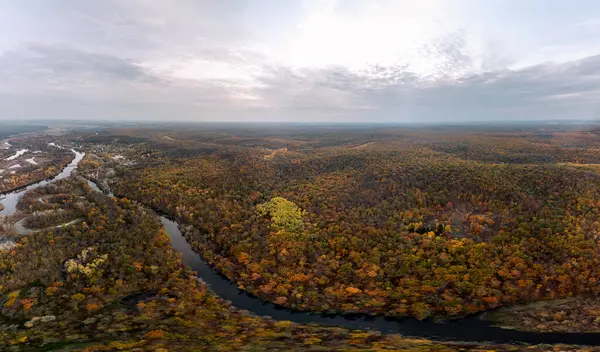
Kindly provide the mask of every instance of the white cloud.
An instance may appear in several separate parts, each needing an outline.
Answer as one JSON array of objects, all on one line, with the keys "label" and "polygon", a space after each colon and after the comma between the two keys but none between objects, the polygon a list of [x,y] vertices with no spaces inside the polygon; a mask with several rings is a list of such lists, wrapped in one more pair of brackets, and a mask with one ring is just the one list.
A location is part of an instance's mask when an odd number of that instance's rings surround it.
[{"label": "white cloud", "polygon": [[576,23],[572,26],[577,27],[581,27],[595,29],[600,29],[600,18],[595,17],[597,18],[589,18],[584,20]]},{"label": "white cloud", "polygon": [[373,2],[364,2],[350,13],[339,10],[340,1],[315,2],[307,8],[306,15],[298,25],[298,31],[280,50],[281,60],[294,66],[305,67],[326,67],[332,65],[339,65],[353,69],[362,69],[365,65],[376,64],[387,66],[398,64],[407,65],[410,70],[426,74],[436,64],[431,62],[436,59],[435,53],[429,53],[428,58],[420,55],[427,44],[446,33],[456,31],[458,27],[449,16],[448,7],[443,1],[386,1],[380,5]]},{"label": "white cloud", "polygon": [[0,20],[0,37],[0,117],[71,117],[217,120],[221,119],[302,120],[362,120],[371,121],[572,117],[593,117],[597,110],[600,40],[596,34],[598,21],[585,11],[569,14],[566,1],[562,28],[543,19],[536,8],[492,0],[484,7],[473,0],[381,1],[335,0],[290,1],[274,4],[181,0],[77,2],[59,1],[9,0]]}]

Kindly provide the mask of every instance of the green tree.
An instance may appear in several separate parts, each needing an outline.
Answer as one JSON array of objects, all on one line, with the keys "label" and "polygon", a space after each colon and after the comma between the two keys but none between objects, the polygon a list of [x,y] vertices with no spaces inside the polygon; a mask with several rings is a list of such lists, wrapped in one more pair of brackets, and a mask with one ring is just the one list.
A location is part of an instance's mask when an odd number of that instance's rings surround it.
[{"label": "green tree", "polygon": [[274,197],[269,201],[257,206],[257,213],[261,216],[269,216],[271,219],[273,227],[278,230],[298,231],[302,230],[304,226],[303,217],[306,213],[294,203],[282,197]]}]

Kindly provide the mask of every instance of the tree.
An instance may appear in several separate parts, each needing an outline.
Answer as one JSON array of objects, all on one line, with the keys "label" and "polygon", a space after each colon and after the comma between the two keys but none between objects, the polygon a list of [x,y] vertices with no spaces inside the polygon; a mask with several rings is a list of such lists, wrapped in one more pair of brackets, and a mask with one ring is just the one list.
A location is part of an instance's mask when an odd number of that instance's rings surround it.
[{"label": "tree", "polygon": [[282,197],[274,197],[268,202],[258,205],[256,209],[257,213],[261,216],[269,216],[272,222],[272,226],[277,230],[299,231],[304,228],[303,216],[307,213],[301,209],[294,203]]}]

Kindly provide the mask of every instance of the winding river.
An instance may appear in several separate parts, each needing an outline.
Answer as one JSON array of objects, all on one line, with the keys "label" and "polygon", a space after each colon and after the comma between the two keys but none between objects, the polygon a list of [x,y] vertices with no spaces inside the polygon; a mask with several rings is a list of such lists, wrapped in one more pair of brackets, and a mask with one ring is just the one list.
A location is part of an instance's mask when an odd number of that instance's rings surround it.
[{"label": "winding river", "polygon": [[[397,333],[407,336],[422,337],[430,339],[472,342],[520,343],[535,344],[568,344],[600,346],[600,333],[541,333],[517,331],[495,327],[489,322],[480,319],[476,316],[443,323],[428,321],[420,321],[413,319],[396,319],[358,315],[322,315],[296,311],[267,302],[239,288],[209,265],[193,250],[180,231],[176,222],[164,216],[160,216],[160,220],[172,240],[172,246],[182,253],[183,262],[191,267],[213,292],[222,298],[231,302],[234,307],[246,310],[260,316],[268,316],[276,320],[285,320],[303,324],[315,324],[356,329],[376,330],[385,333]],[[29,186],[21,191],[10,194],[10,201],[7,205],[4,201],[6,208],[2,214],[11,214],[15,209],[16,203],[25,192],[58,179],[68,177],[77,166],[84,154],[74,151],[76,158],[57,176],[49,181],[43,181]],[[96,191],[102,192],[92,181],[87,182]]]},{"label": "winding river", "polygon": [[0,215],[9,215],[15,212],[17,203],[26,192],[49,183],[69,177],[83,158],[85,154],[72,150],[76,157],[57,175],[49,179],[34,183],[20,189],[3,194],[0,198],[0,203],[4,206],[4,210],[0,211]]}]

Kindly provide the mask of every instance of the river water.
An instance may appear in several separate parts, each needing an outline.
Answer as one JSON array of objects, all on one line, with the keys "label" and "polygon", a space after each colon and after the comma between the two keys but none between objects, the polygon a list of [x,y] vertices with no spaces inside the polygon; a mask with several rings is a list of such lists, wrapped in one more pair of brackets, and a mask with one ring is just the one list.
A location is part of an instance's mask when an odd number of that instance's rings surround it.
[{"label": "river water", "polygon": [[12,192],[4,194],[0,197],[0,203],[5,207],[1,212],[0,210],[0,215],[7,215],[11,214],[16,210],[16,206],[21,197],[28,191],[55,181],[69,177],[76,168],[78,164],[83,158],[85,154],[72,150],[75,154],[75,158],[56,176],[49,179],[38,182]]},{"label": "river water", "polygon": [[9,161],[13,160],[20,156],[24,154],[29,150],[27,149],[23,149],[18,151],[13,155],[4,159],[4,160]]},{"label": "river water", "polygon": [[[355,329],[372,330],[387,333],[398,333],[406,336],[421,337],[430,339],[472,342],[519,343],[536,344],[570,344],[600,346],[600,333],[539,333],[518,331],[493,327],[489,323],[474,316],[444,323],[429,321],[419,321],[415,319],[394,319],[383,317],[375,317],[360,315],[322,315],[296,311],[267,302],[239,288],[209,265],[193,250],[180,231],[176,222],[164,216],[160,216],[160,220],[164,228],[171,238],[173,247],[182,253],[183,264],[189,265],[216,295],[231,302],[234,307],[245,310],[260,316],[268,316],[276,320],[284,320],[304,324],[317,324],[327,326],[334,326]],[[42,181],[12,195],[10,209],[6,214],[12,213],[18,200],[24,192],[46,184],[52,181]],[[69,176],[83,157],[84,153],[75,152],[77,157],[54,180],[64,178]],[[96,191],[101,192],[97,185],[88,180],[88,184]]]}]

